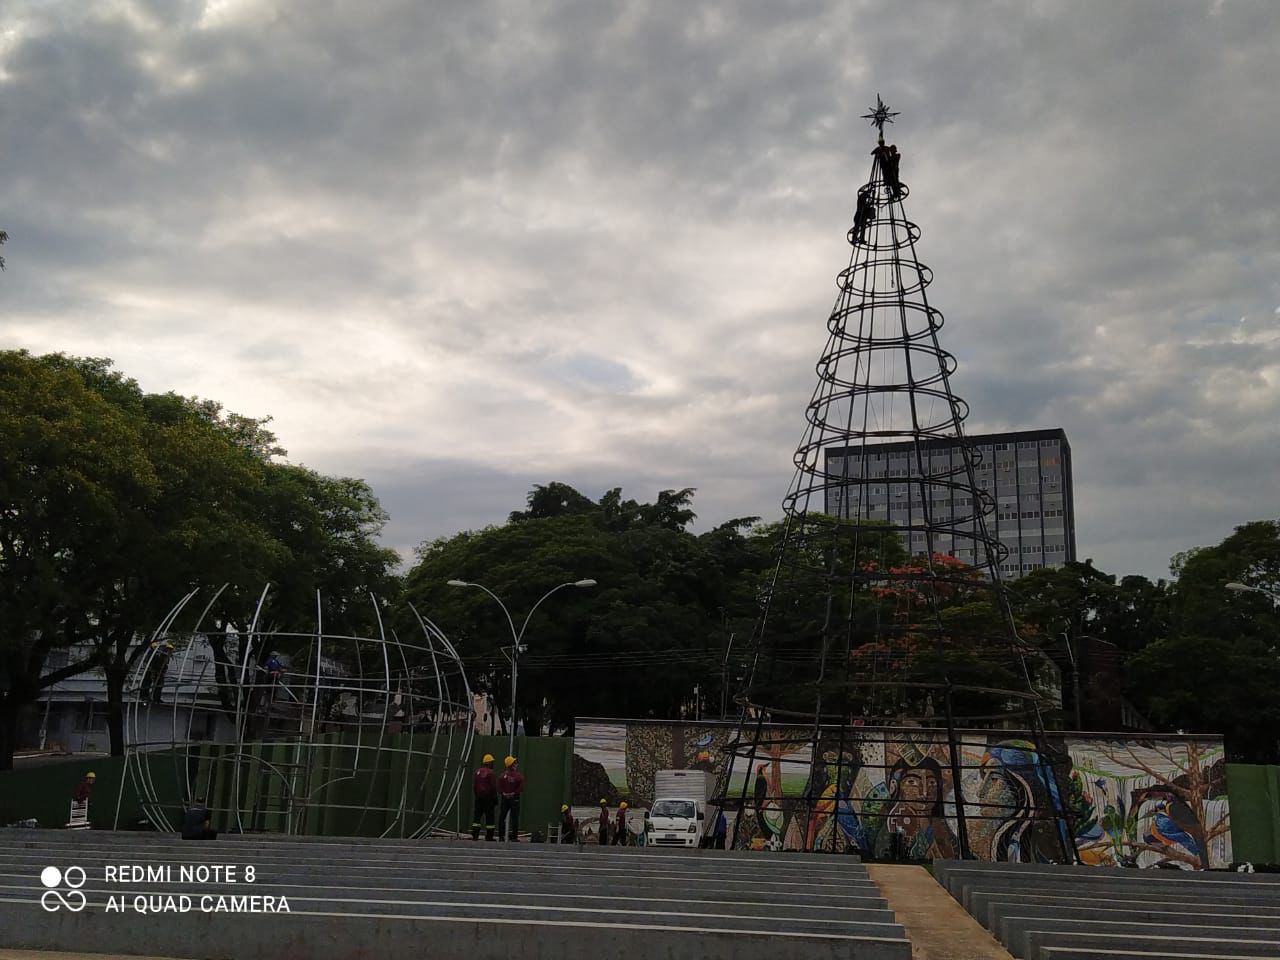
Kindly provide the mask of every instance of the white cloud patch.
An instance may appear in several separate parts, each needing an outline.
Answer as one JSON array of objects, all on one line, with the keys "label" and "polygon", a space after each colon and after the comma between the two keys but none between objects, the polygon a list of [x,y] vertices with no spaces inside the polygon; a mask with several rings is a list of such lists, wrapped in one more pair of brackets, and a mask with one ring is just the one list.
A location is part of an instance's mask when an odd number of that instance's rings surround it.
[{"label": "white cloud patch", "polygon": [[739,3],[680,8],[607,0],[356,5],[220,2],[17,3],[0,29],[0,134],[4,141],[8,272],[0,278],[0,337],[6,345],[113,357],[148,388],[206,395],[250,415],[270,414],[295,460],[371,479],[393,516],[387,541],[397,547],[505,517],[530,484],[557,479],[649,497],[660,487],[696,485],[703,523],[779,509],[846,247],[844,236],[874,138],[860,115],[880,92],[901,115],[894,127],[923,258],[936,272],[930,301],[948,316],[943,341],[961,360],[953,385],[973,406],[972,429],[1065,426],[1074,448],[1080,552],[1110,570],[1162,575],[1170,552],[1221,538],[1236,523],[1276,514],[1272,489],[1280,441],[1280,331],[1263,318],[1280,297],[1278,123],[1280,10],[1265,0],[1201,6],[1155,2],[933,6],[925,19],[914,5]]}]

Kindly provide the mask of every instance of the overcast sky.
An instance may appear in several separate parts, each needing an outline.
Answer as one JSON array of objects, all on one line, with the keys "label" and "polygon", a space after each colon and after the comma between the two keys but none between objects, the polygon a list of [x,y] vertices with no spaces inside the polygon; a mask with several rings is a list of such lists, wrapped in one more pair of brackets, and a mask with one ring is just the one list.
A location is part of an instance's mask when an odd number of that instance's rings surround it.
[{"label": "overcast sky", "polygon": [[1280,2],[1185,2],[831,3],[422,2],[94,1],[0,0],[0,226],[11,234],[0,284],[0,346],[110,357],[147,389],[212,397],[244,415],[269,415],[292,461],[369,480],[391,515],[385,541],[406,553],[421,541],[502,520],[534,483],[565,480],[593,497],[615,485],[646,501],[662,488],[696,486],[700,529],[742,514],[779,515],[835,291],[857,188],[867,177],[874,132],[861,117],[880,93],[894,110],[909,214],[924,230],[917,252],[936,272],[929,300],[948,317],[941,337],[961,362],[952,386],[972,405],[971,431],[1063,426],[1073,448],[1079,553],[1110,572],[1164,576],[1172,552],[1222,539],[1237,523],[1280,516]]}]

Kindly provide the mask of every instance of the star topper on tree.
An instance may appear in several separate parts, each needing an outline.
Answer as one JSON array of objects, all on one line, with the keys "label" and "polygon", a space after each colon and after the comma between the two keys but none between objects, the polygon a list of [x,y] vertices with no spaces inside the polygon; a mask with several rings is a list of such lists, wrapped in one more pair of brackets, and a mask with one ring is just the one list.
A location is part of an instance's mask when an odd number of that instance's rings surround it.
[{"label": "star topper on tree", "polygon": [[877,105],[867,114],[862,115],[864,119],[868,119],[877,129],[879,133],[879,140],[882,144],[884,139],[883,132],[885,123],[893,123],[893,117],[899,116],[899,111],[890,111],[877,92]]}]

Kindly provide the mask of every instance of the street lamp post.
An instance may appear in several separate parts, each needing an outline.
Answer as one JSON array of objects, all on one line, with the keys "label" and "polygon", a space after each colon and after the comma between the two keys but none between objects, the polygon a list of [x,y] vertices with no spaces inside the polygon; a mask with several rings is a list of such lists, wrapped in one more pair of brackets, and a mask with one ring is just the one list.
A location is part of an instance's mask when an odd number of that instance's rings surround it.
[{"label": "street lamp post", "polygon": [[1077,731],[1082,730],[1082,713],[1081,706],[1078,663],[1069,633],[1065,629],[1062,633],[1072,672],[1073,700],[1076,726]]},{"label": "street lamp post", "polygon": [[501,608],[507,620],[513,639],[513,644],[509,657],[512,667],[511,692],[511,712],[509,732],[509,755],[514,754],[514,745],[516,721],[516,701],[518,677],[518,658],[525,648],[522,644],[523,636],[533,614],[540,605],[553,594],[566,587],[589,588],[598,585],[595,579],[583,579],[559,584],[548,591],[537,601],[529,611],[519,630],[515,628],[514,622],[505,604],[493,591],[481,584],[454,579],[450,579],[448,585],[456,587],[474,587],[482,590],[490,596]]},{"label": "street lamp post", "polygon": [[721,697],[721,709],[720,713],[722,721],[727,719],[727,694],[729,670],[729,658],[735,635],[730,633],[722,662],[721,678],[722,682]]}]

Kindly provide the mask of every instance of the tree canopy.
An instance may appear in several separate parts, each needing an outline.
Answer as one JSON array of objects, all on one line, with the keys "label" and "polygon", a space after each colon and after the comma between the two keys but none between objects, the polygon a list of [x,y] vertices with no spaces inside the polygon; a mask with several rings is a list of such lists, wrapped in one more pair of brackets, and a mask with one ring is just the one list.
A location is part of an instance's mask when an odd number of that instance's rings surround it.
[{"label": "tree canopy", "polygon": [[[366,636],[374,630],[370,592],[390,601],[402,595],[456,639],[474,685],[508,710],[510,674],[506,649],[532,609],[520,664],[519,718],[531,729],[567,730],[582,715],[681,717],[715,711],[740,677],[762,598],[774,587],[769,618],[783,661],[772,676],[781,704],[811,704],[814,639],[839,627],[857,642],[831,646],[830,703],[854,709],[856,678],[875,671],[902,685],[945,668],[953,682],[977,687],[1017,685],[1001,663],[947,638],[1006,637],[1002,614],[956,560],[933,556],[947,571],[937,615],[924,622],[913,558],[891,531],[865,527],[844,539],[836,517],[821,520],[834,530],[834,554],[792,549],[776,586],[773,578],[786,525],[744,516],[695,535],[694,488],[662,490],[650,503],[628,498],[616,487],[594,500],[563,482],[535,486],[504,524],[424,543],[405,578],[396,576],[397,556],[377,543],[386,515],[369,485],[287,463],[267,420],[233,414],[216,401],[146,392],[105,360],[0,351],[0,684],[0,769],[11,763],[17,712],[53,683],[93,667],[106,675],[113,749],[120,750],[122,687],[145,637],[173,602],[195,586],[233,585],[210,616],[221,627],[244,625],[253,613],[244,599],[271,582],[273,619],[309,623],[320,590],[325,620]],[[1231,758],[1273,763],[1280,737],[1280,611],[1265,591],[1280,592],[1280,521],[1246,522],[1217,546],[1193,548],[1173,558],[1170,581],[1109,574],[1087,561],[1033,571],[1011,585],[1015,625],[1025,640],[1052,655],[1065,674],[1078,661],[1086,727],[1113,716],[1122,700],[1159,731],[1223,732]],[[483,585],[505,601],[514,622],[480,589],[448,586],[449,579]],[[853,574],[827,605],[832,566]],[[57,647],[84,652],[64,667],[47,668]],[[552,589],[585,578],[598,581],[592,589]],[[871,621],[890,628],[865,643]],[[1258,589],[1232,592],[1227,582]]]},{"label": "tree canopy", "polygon": [[[1034,571],[1012,584],[1011,594],[1021,615],[1047,632],[1046,645],[1066,671],[1069,651],[1082,659],[1081,687],[1087,728],[1100,726],[1088,720],[1092,709],[1109,716],[1107,699],[1122,694],[1155,730],[1224,733],[1229,756],[1242,761],[1275,762],[1280,734],[1280,612],[1266,594],[1228,591],[1225,584],[1234,582],[1280,591],[1280,523],[1261,520],[1241,525],[1219,545],[1190,549],[1172,558],[1170,581],[1151,581],[1136,574],[1118,578],[1097,569],[1088,561]],[[1108,661],[1119,671],[1120,690],[1111,692]]]},{"label": "tree canopy", "polygon": [[[215,402],[146,392],[104,360],[0,351],[0,518],[0,770],[11,763],[17,711],[53,683],[97,666],[107,678],[112,750],[122,750],[122,686],[143,638],[177,599],[196,586],[281,584],[277,610],[313,608],[315,588],[336,611],[344,610],[358,593],[396,591],[396,555],[375,542],[386,516],[364,481],[328,477],[275,459],[282,453],[264,421],[230,414]],[[56,672],[45,669],[51,651],[62,646],[90,652]]]},{"label": "tree canopy", "polygon": [[546,599],[531,618],[520,663],[519,716],[530,730],[545,725],[561,730],[570,728],[575,715],[678,716],[693,705],[695,686],[703,696],[719,691],[723,650],[735,629],[744,640],[755,612],[754,582],[767,559],[767,546],[749,535],[755,517],[735,520],[695,537],[687,528],[694,517],[691,489],[661,491],[651,504],[623,498],[621,488],[608,491],[596,502],[562,482],[531,489],[525,510],[512,513],[508,523],[424,544],[406,579],[406,597],[455,637],[475,686],[493,692],[498,706],[507,710],[509,669],[501,648],[511,646],[511,629],[500,607],[481,590],[448,586],[449,579],[484,584],[507,605],[517,631],[533,605],[556,585],[588,578],[598,581],[593,589],[567,588]]}]

